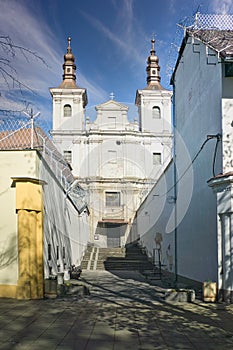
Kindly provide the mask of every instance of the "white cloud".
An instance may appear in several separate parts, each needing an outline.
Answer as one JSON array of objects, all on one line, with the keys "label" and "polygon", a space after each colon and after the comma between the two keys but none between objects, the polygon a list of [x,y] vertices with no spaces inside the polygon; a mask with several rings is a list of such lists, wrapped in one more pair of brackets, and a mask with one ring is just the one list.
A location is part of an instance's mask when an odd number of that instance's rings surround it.
[{"label": "white cloud", "polygon": [[169,0],[169,11],[171,14],[175,14],[176,10],[176,7],[175,0]]},{"label": "white cloud", "polygon": [[118,5],[118,10],[116,22],[112,24],[116,26],[114,32],[104,25],[101,21],[87,13],[82,11],[80,11],[84,17],[88,20],[88,22],[108,38],[114,45],[116,49],[120,50],[121,55],[120,56],[123,60],[127,57],[133,65],[138,64],[145,64],[145,58],[144,54],[141,54],[142,50],[140,50],[139,43],[142,41],[138,38],[144,36],[143,31],[139,28],[139,24],[136,24],[133,15],[133,0],[124,0],[122,9]]},{"label": "white cloud", "polygon": [[232,0],[213,0],[212,7],[213,11],[218,14],[228,14],[232,13],[233,9],[233,5]]},{"label": "white cloud", "polygon": [[[36,95],[30,97],[27,90],[22,86],[21,87],[24,98],[19,92],[18,97],[18,101],[15,101],[20,110],[23,106],[21,100],[25,98],[32,101],[39,110],[46,114],[48,118],[52,118],[46,111],[48,104],[52,102],[49,92],[49,87],[57,86],[61,83],[64,48],[59,47],[60,44],[56,35],[45,20],[45,17],[40,13],[40,9],[35,7],[37,3],[33,4],[24,0],[19,1],[13,0],[1,0],[1,7],[0,16],[1,30],[0,35],[10,37],[14,44],[24,47],[42,57],[46,64],[43,64],[41,60],[28,52],[25,56],[21,50],[16,50],[16,54],[14,57],[7,55],[10,60],[10,65],[14,68],[17,73],[17,79],[34,91]],[[0,101],[2,110],[5,106],[6,110],[12,102],[12,99],[7,100],[8,92],[14,87],[14,96],[17,97],[16,93],[18,86],[13,86],[13,82],[8,78],[9,87],[1,76],[1,81],[0,85],[3,97]],[[89,90],[89,94],[93,94],[94,98],[105,95],[104,91],[98,88],[95,84],[87,83],[85,77],[79,72],[80,85],[84,82]],[[0,57],[6,56],[0,46]]]}]

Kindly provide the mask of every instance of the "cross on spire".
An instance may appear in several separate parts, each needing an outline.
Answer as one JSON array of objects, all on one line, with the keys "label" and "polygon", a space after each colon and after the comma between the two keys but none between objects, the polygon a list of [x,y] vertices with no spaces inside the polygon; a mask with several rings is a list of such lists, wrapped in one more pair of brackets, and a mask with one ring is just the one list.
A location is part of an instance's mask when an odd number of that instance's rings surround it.
[{"label": "cross on spire", "polygon": [[71,37],[69,37],[67,38],[68,44],[67,52],[70,53],[71,51]]},{"label": "cross on spire", "polygon": [[150,50],[151,54],[155,54],[155,35],[156,37],[155,33],[152,34],[151,45],[151,52]]}]

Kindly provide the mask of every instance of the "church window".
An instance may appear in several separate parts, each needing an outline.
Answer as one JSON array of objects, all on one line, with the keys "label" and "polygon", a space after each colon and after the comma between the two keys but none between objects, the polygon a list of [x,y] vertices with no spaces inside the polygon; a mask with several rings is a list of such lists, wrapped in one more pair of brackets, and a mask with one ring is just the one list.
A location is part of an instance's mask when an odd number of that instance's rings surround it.
[{"label": "church window", "polygon": [[161,165],[162,164],[161,153],[153,153],[153,165],[157,166],[155,165]]},{"label": "church window", "polygon": [[70,117],[72,114],[72,110],[71,105],[67,104],[65,105],[64,106],[64,117]]},{"label": "church window", "polygon": [[109,207],[119,207],[120,205],[120,192],[106,192],[105,194],[106,202],[106,206]]},{"label": "church window", "polygon": [[70,150],[64,150],[63,153],[64,158],[67,163],[70,164],[72,163],[72,151]]},{"label": "church window", "polygon": [[159,119],[161,118],[161,114],[160,107],[156,106],[153,106],[152,109],[152,117],[155,119]]}]

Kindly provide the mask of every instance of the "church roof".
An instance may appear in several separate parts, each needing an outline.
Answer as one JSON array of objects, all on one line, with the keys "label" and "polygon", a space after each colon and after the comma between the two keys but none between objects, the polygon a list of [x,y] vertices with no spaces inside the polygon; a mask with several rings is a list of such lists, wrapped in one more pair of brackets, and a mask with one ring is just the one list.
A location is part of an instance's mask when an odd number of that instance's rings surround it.
[{"label": "church roof", "polygon": [[155,41],[154,37],[151,41],[151,47],[150,54],[147,59],[147,65],[146,69],[147,75],[147,86],[144,88],[138,90],[147,90],[156,91],[154,90],[161,91],[169,91],[163,87],[160,82],[161,82],[160,71],[159,58],[156,53],[155,48]]},{"label": "church roof", "polygon": [[59,87],[60,88],[64,88],[71,89],[69,88],[75,89],[79,87],[76,84],[76,72],[75,57],[72,52],[71,45],[71,39],[72,38],[68,37],[68,43],[67,52],[64,56],[63,73],[63,80]]}]

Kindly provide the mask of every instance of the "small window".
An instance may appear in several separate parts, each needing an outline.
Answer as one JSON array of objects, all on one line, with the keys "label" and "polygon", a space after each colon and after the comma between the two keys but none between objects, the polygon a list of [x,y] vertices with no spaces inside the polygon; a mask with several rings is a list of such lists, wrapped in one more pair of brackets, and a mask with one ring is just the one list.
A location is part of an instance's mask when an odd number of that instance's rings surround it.
[{"label": "small window", "polygon": [[59,246],[57,246],[56,249],[56,257],[58,261],[59,259]]},{"label": "small window", "polygon": [[153,153],[153,165],[161,165],[162,161],[161,160],[161,153]]},{"label": "small window", "polygon": [[67,163],[70,164],[72,163],[72,151],[70,150],[64,150],[63,153],[64,158]]},{"label": "small window", "polygon": [[233,62],[228,62],[230,63],[226,63],[225,66],[225,77],[233,77]]},{"label": "small window", "polygon": [[161,114],[160,107],[156,106],[153,106],[152,111],[152,117],[155,119],[159,119],[161,118]]},{"label": "small window", "polygon": [[64,260],[66,256],[65,251],[65,247],[63,245],[63,258]]},{"label": "small window", "polygon": [[120,205],[120,192],[106,192],[106,206],[109,207],[119,207]]},{"label": "small window", "polygon": [[65,104],[67,105],[64,105],[64,117],[70,117],[72,114],[72,109],[70,105],[69,104]]}]

